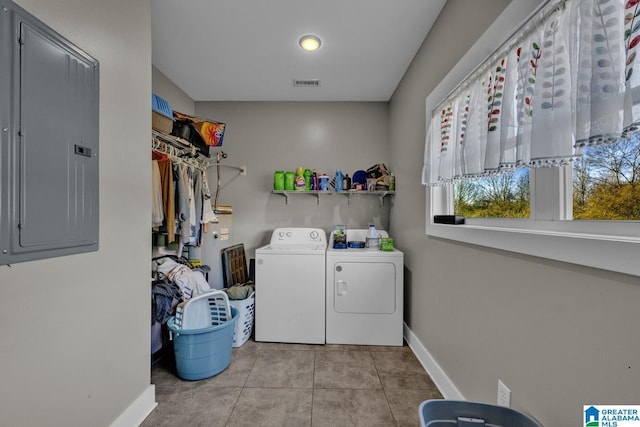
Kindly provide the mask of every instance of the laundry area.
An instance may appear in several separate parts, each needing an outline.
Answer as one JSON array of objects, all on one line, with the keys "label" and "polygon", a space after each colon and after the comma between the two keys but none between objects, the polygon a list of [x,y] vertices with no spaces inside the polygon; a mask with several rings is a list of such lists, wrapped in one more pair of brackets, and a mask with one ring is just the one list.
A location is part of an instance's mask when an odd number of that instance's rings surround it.
[{"label": "laundry area", "polygon": [[[313,4],[298,0],[248,1],[0,0],[0,322],[0,425],[15,426],[337,426],[570,426],[610,422],[602,404],[636,406],[640,371],[638,228],[637,191],[637,171],[640,121],[640,3],[605,0],[325,0]],[[498,180],[510,205],[490,197],[477,179]],[[620,217],[596,218],[603,206]],[[615,163],[606,160],[625,159],[614,178]]]},{"label": "laundry area", "polygon": [[[403,253],[394,246],[394,240],[385,229],[397,186],[393,172],[382,162],[351,172],[347,162],[332,169],[300,166],[273,170],[269,182],[262,182],[258,190],[278,212],[287,212],[271,231],[248,236],[246,226],[236,230],[232,217],[243,214],[241,193],[246,190],[246,181],[252,180],[252,157],[233,156],[234,126],[212,114],[197,116],[175,111],[169,101],[154,93],[152,101],[152,159],[154,176],[152,312],[155,316],[152,328],[152,359],[155,363],[168,356],[180,364],[181,352],[175,348],[176,340],[191,329],[214,328],[221,325],[219,318],[237,322],[231,347],[240,347],[251,337],[257,342],[300,344],[326,344],[403,346]],[[330,213],[339,223],[328,225],[329,216],[322,212]],[[208,369],[202,378],[220,373]],[[317,220],[312,226],[294,226]],[[299,214],[306,218],[301,222],[295,219]],[[231,315],[234,306],[238,321]],[[244,327],[243,339],[237,337]]]},{"label": "laundry area", "polygon": [[[275,408],[269,419],[279,425],[304,425],[308,412],[295,413],[297,405],[306,405],[315,394],[315,420],[338,420],[338,424],[353,416],[346,408],[336,410],[333,401],[371,400],[382,406],[371,414],[359,414],[363,421],[394,423],[403,419],[415,424],[417,407],[422,400],[443,397],[404,340],[403,319],[404,307],[403,254],[388,228],[396,190],[395,173],[387,164],[381,135],[387,131],[374,119],[387,113],[384,105],[345,106],[341,105],[282,104],[291,131],[300,134],[308,124],[295,122],[310,113],[336,124],[349,111],[372,117],[373,128],[364,135],[371,147],[352,159],[327,153],[286,163],[277,158],[268,161],[267,152],[278,147],[238,147],[237,142],[250,138],[241,123],[259,121],[269,111],[261,105],[234,113],[233,105],[207,104],[193,116],[225,125],[223,144],[210,147],[210,158],[198,152],[196,158],[207,172],[211,221],[202,225],[202,245],[185,245],[178,256],[179,246],[153,246],[156,283],[172,282],[174,268],[199,277],[202,288],[190,298],[174,299],[164,320],[153,323],[158,345],[152,355],[152,383],[162,390],[158,408],[146,419],[144,426],[163,425],[177,409],[167,404],[195,381],[214,387],[233,387],[234,393],[214,397],[219,404],[209,407],[210,394],[194,395],[192,405],[206,409],[189,415],[195,424],[215,414],[231,425],[254,422],[262,417],[257,411],[265,405]],[[401,392],[413,395],[399,406],[391,389],[385,395],[383,386],[395,388],[388,376],[414,376],[417,382]],[[154,146],[161,148],[182,142],[183,138],[154,130]],[[346,131],[361,133],[361,125],[345,119],[339,126]],[[264,220],[248,221],[257,205],[264,205]],[[163,226],[157,229],[162,244]],[[242,321],[245,328],[244,338],[240,338]],[[346,140],[345,152],[352,150]],[[230,258],[229,251],[240,254]],[[222,151],[227,157],[215,156]]]}]

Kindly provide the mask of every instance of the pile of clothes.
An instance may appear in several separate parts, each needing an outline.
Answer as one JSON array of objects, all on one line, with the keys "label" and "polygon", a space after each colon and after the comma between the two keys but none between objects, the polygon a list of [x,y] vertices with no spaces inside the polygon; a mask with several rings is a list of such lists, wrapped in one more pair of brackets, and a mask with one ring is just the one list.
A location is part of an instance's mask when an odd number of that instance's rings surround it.
[{"label": "pile of clothes", "polygon": [[175,314],[176,307],[179,303],[201,295],[211,290],[205,275],[211,270],[207,265],[190,266],[189,261],[183,258],[172,256],[164,256],[154,260],[157,279],[152,282],[151,296],[152,300],[151,321],[151,344],[152,364],[154,365],[163,357],[161,351],[168,341],[168,332],[163,327],[171,316]]},{"label": "pile of clothes", "polygon": [[157,322],[163,325],[173,313],[178,302],[185,301],[203,294],[211,290],[204,274],[210,271],[209,267],[205,265],[197,266],[192,268],[188,266],[188,261],[175,257],[167,256],[156,260],[158,265],[156,270],[159,274],[159,278],[152,283],[152,323]]}]

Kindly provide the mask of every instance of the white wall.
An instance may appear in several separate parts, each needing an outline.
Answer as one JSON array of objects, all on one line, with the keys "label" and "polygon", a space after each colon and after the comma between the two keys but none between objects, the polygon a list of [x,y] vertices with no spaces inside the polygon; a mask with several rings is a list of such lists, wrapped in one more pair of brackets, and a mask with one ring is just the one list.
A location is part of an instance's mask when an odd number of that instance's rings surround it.
[{"label": "white wall", "polygon": [[150,386],[150,231],[150,142],[151,48],[150,1],[109,0],[20,0],[16,2],[85,50],[100,61],[100,239],[98,252],[23,263],[0,267],[0,426],[104,426],[113,423],[131,404],[143,395],[153,400],[153,390]]},{"label": "white wall", "polygon": [[[335,194],[322,196],[318,205],[316,197],[305,195],[291,197],[288,206],[283,195],[272,194],[274,170],[294,171],[297,166],[307,167],[333,176],[337,167],[351,176],[358,169],[365,169],[377,163],[384,163],[392,169],[388,141],[388,103],[374,102],[196,102],[196,116],[223,122],[227,124],[222,150],[229,155],[224,164],[247,167],[247,176],[238,176],[239,172],[228,168],[221,168],[223,186],[219,198],[220,204],[233,206],[233,240],[237,243],[244,242],[248,257],[252,257],[256,248],[268,243],[274,228],[287,226],[304,227],[319,227],[330,233],[334,224],[344,224],[351,228],[365,228],[371,222],[386,230],[389,224],[389,208],[393,200],[388,196],[383,207],[378,197],[356,196],[348,203],[347,197]],[[216,177],[215,167],[210,169],[210,181],[212,192],[215,187]]]},{"label": "white wall", "polygon": [[[639,278],[433,238],[425,237],[425,206],[424,189],[420,184],[425,132],[425,98],[507,4],[504,0],[483,1],[449,0],[390,102],[390,132],[392,162],[398,166],[399,181],[406,184],[399,186],[391,222],[391,230],[405,250],[406,306],[405,319],[412,331],[433,356],[466,399],[495,403],[498,378],[512,389],[512,406],[533,415],[546,426],[573,426],[581,424],[583,404],[638,404],[640,377],[640,311],[636,308],[640,297]],[[532,10],[540,1],[527,0]]]}]

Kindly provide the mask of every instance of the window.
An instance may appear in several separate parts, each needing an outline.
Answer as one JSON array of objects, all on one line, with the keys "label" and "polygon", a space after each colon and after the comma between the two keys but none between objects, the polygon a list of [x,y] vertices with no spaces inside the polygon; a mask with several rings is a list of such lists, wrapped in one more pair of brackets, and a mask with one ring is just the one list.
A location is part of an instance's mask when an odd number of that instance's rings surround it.
[{"label": "window", "polygon": [[[633,138],[612,144],[584,148],[582,156],[576,159],[572,165],[572,185],[571,189],[573,220],[640,221],[640,134],[634,134]],[[456,182],[453,187],[454,213],[469,218],[530,218],[530,197],[529,168],[519,168],[511,173],[505,173],[479,179]]]},{"label": "window", "polygon": [[454,205],[454,213],[469,218],[530,218],[530,195],[529,168],[518,168],[510,173],[504,173],[474,180],[461,181],[455,184],[453,189]]},{"label": "window", "polygon": [[[640,15],[638,2],[629,1],[624,6],[603,1],[579,2],[565,1],[547,2],[532,12],[524,5],[512,3],[426,100],[427,122],[427,137],[423,183],[427,184],[427,234],[433,236],[640,276],[637,255],[640,251],[640,235],[638,187],[638,138],[627,139],[639,129],[633,116],[640,113],[634,105],[639,105],[640,72],[633,74],[636,58],[634,50],[640,43],[639,27],[628,20]],[[531,87],[532,100],[526,101],[526,87],[519,106],[507,100],[509,73],[518,73],[518,67],[509,70],[508,62],[523,53],[517,51],[517,43],[525,43],[532,48],[525,52],[526,66],[539,59],[538,73],[530,77],[538,79],[538,89]],[[606,23],[603,33],[592,34],[593,45],[583,49],[565,49],[566,56],[560,60],[536,54],[536,48],[561,51],[557,38],[545,39],[549,34],[562,34],[566,43],[574,43],[578,32],[571,25],[576,15],[594,17]],[[591,57],[589,63],[570,55],[598,53],[614,58],[621,55],[607,51],[607,36],[608,26],[621,22],[632,27],[617,33],[624,34],[623,74],[616,91],[609,83],[596,79],[611,77],[604,69],[612,65],[605,58]],[[542,112],[527,124],[530,139],[553,140],[553,144],[540,147],[520,145],[514,137],[512,122],[503,122],[497,110],[522,111],[530,101]],[[524,17],[529,24],[535,18],[542,22],[542,29],[532,30],[537,24],[523,25],[519,40],[508,44],[510,58],[501,47],[486,55]],[[458,213],[465,209],[466,225],[433,224],[433,215]],[[477,128],[482,131],[473,140],[482,143],[475,148],[454,143],[472,133],[478,117],[486,121]],[[529,194],[529,212],[520,206],[528,196],[522,186],[526,175],[517,166],[528,166]],[[487,101],[498,101],[497,108],[489,108],[472,118],[471,110]],[[505,135],[500,144],[491,147],[491,126]],[[505,203],[499,212],[492,211],[485,203],[492,198],[498,203]],[[608,95],[621,95],[627,100],[615,107]],[[477,95],[472,94],[473,78],[484,81]],[[589,86],[576,84],[576,80],[590,73]],[[582,100],[572,97],[576,87],[586,91]],[[457,103],[449,110],[446,100],[455,98]],[[566,134],[566,123],[579,125]],[[576,108],[576,103],[585,101],[589,108]],[[488,56],[487,64],[470,70]],[[481,176],[480,182],[467,180]],[[495,174],[510,169],[510,174]],[[541,42],[534,40],[535,30]],[[532,83],[531,78],[519,82]]]},{"label": "window", "polygon": [[640,220],[640,134],[635,134],[632,139],[619,141],[615,144],[591,147],[585,148],[582,156],[573,164],[573,218],[584,220]]}]

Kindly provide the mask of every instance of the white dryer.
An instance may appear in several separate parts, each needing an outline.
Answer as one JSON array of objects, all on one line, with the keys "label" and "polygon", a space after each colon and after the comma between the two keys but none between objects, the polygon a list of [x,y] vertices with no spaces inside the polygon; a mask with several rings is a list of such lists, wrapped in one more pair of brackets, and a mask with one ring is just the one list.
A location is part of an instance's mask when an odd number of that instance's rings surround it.
[{"label": "white dryer", "polygon": [[[338,344],[380,345],[397,346],[403,345],[403,254],[400,250],[386,251],[353,248],[341,249],[334,249],[332,232],[326,254],[326,343]],[[368,229],[347,229],[347,241],[365,241]],[[389,237],[385,231],[378,230],[381,237]]]},{"label": "white dryer", "polygon": [[256,283],[255,298],[255,341],[319,344],[325,344],[325,257],[327,242],[324,230],[316,228],[278,228],[273,231],[270,244],[257,249],[255,253],[255,279]]}]

